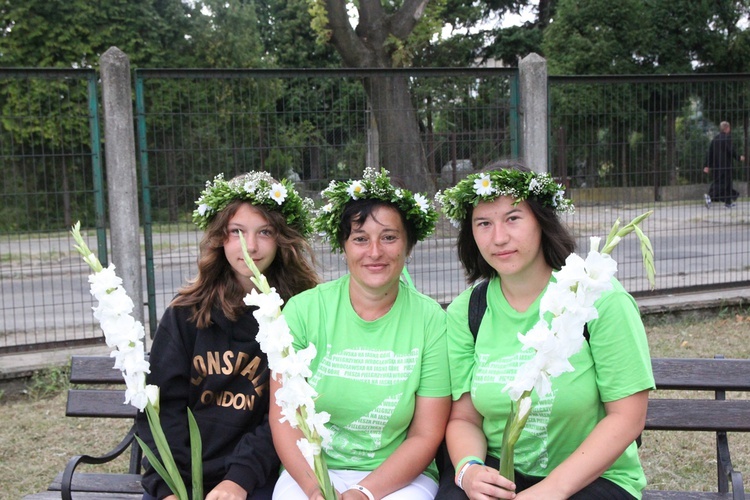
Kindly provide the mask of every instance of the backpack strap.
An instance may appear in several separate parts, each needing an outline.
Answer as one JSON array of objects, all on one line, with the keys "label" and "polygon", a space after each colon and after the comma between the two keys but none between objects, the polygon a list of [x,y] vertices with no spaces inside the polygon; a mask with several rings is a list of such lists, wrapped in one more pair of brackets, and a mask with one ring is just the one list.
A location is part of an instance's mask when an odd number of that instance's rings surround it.
[{"label": "backpack strap", "polygon": [[[477,339],[478,331],[487,307],[487,293],[489,280],[485,279],[476,285],[473,289],[470,296],[468,316],[469,328],[473,336],[475,344]],[[588,344],[590,336],[588,329],[588,324],[586,323],[583,329],[583,336]]]},{"label": "backpack strap", "polygon": [[471,331],[475,342],[477,337],[479,328],[483,317],[487,307],[487,292],[489,280],[485,279],[476,285],[473,289],[470,296],[468,319],[470,331]]}]

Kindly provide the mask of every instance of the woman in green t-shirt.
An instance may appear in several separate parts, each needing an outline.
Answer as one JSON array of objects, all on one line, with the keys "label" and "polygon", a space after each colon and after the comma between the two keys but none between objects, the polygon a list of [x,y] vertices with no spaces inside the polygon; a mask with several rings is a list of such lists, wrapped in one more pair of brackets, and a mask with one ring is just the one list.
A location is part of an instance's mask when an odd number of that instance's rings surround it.
[{"label": "woman in green t-shirt", "polygon": [[[316,390],[315,411],[330,413],[330,420],[325,424],[332,437],[322,448],[333,486],[344,500],[432,500],[437,490],[437,471],[432,460],[442,439],[450,408],[450,379],[446,367],[445,314],[439,304],[399,279],[407,258],[416,243],[431,233],[438,215],[424,196],[393,186],[385,171],[377,172],[367,168],[361,181],[333,182],[323,193],[330,203],[323,207],[315,222],[316,229],[326,234],[334,251],[342,251],[350,273],[291,299],[284,309],[296,352],[313,344],[318,352],[311,362],[308,383]],[[323,499],[312,469],[296,444],[303,434],[282,420],[280,407],[271,402],[270,419],[274,442],[284,469],[274,491],[275,500]],[[272,377],[270,392],[273,399],[281,383]]]},{"label": "woman in green t-shirt", "polygon": [[568,359],[574,370],[551,379],[551,391],[540,399],[534,390],[529,418],[514,448],[515,483],[497,473],[504,430],[512,402],[504,386],[514,379],[519,368],[533,356],[533,350],[525,349],[517,335],[526,333],[539,321],[540,301],[556,270],[560,269],[575,248],[576,243],[557,215],[573,207],[563,196],[563,188],[545,174],[534,173],[516,164],[498,164],[473,175],[438,196],[445,213],[459,229],[457,249],[469,283],[488,279],[486,291],[487,306],[475,337],[468,324],[471,288],[458,296],[448,308],[448,341],[453,403],[445,441],[457,474],[441,484],[438,499],[514,498],[519,499],[639,499],[646,482],[634,442],[644,427],[649,390],[654,388],[647,342],[635,301],[613,277],[612,288],[593,303],[599,316],[586,324],[587,336],[582,348]]}]

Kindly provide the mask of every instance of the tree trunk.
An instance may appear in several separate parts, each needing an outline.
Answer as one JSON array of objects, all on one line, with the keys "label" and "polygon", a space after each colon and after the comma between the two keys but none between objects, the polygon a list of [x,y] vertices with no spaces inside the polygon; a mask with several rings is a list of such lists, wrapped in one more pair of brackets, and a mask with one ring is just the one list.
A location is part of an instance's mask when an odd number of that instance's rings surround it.
[{"label": "tree trunk", "polygon": [[[364,78],[363,83],[376,122],[378,143],[369,145],[368,151],[379,151],[380,166],[390,171],[392,176],[401,178],[406,187],[414,191],[435,192],[435,181],[428,171],[426,157],[422,143],[415,109],[412,103],[407,78],[399,76]],[[327,36],[340,55],[346,66],[358,68],[391,68],[395,66],[387,42],[390,36],[403,41],[411,35],[416,24],[430,0],[404,0],[396,11],[387,13],[380,0],[361,0],[357,3],[358,23],[356,29],[351,26],[346,0],[321,0],[324,5]]]},{"label": "tree trunk", "polygon": [[434,181],[429,173],[418,125],[416,112],[411,102],[410,94],[406,78],[399,76],[397,77],[378,77],[368,78],[363,82],[376,123],[379,141],[378,145],[380,164],[373,166],[385,168],[391,172],[392,177],[400,179],[412,191],[434,191]]}]

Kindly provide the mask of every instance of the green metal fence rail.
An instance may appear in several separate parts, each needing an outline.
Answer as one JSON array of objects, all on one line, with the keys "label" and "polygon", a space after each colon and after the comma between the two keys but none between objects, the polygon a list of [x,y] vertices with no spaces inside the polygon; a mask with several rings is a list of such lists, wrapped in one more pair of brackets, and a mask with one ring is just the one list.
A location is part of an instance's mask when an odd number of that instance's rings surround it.
[{"label": "green metal fence rail", "polygon": [[[518,72],[511,69],[328,70],[135,70],[135,120],[144,244],[148,325],[150,333],[176,290],[195,274],[200,234],[189,217],[203,184],[220,172],[230,177],[252,169],[269,171],[275,176],[296,179],[299,190],[316,200],[331,179],[358,178],[366,165],[388,167],[387,144],[373,125],[376,114],[364,83],[377,78],[399,79],[407,84],[418,135],[410,145],[420,152],[424,175],[404,180],[424,190],[452,185],[470,167],[475,170],[498,158],[519,156],[521,145]],[[735,187],[742,194],[735,209],[706,208],[702,200],[710,179],[701,171],[708,144],[722,119],[732,122],[734,145],[748,156],[750,74],[580,77],[552,76],[548,80],[549,163],[552,174],[568,187],[578,212],[566,219],[579,241],[579,252],[586,252],[589,237],[605,235],[616,217],[627,220],[649,209],[655,212],[644,226],[656,249],[657,293],[750,285],[750,207],[748,162],[735,164]],[[0,338],[0,356],[32,350],[101,342],[101,334],[91,315],[86,266],[73,250],[68,227],[78,219],[102,262],[108,262],[105,201],[96,74],[93,70],[0,69],[0,101],[3,107],[0,135],[0,299],[3,304],[3,329]],[[446,304],[467,286],[455,254],[455,229],[441,219],[436,235],[418,245],[408,267],[418,289]],[[635,296],[650,294],[634,238],[617,247],[618,277]],[[318,239],[313,244],[322,278],[331,279],[347,271],[342,260]]]},{"label": "green metal fence rail", "polygon": [[91,245],[102,262],[107,262],[106,226],[99,130],[99,119],[96,72],[88,70],[0,68],[0,101],[2,105],[2,126],[0,130],[0,160],[3,164],[0,179],[0,300],[3,305],[3,326],[0,338],[0,355],[58,345],[70,346],[98,340],[101,336],[91,316],[89,290],[83,290],[78,275],[85,265],[74,251],[68,230],[75,221],[80,220]]}]

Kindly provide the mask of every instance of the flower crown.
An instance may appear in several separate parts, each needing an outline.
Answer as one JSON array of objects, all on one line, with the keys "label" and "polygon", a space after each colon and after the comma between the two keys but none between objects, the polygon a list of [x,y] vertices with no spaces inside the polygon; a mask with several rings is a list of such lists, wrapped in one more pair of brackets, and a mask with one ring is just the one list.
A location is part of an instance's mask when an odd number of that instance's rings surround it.
[{"label": "flower crown", "polygon": [[543,205],[554,208],[557,213],[571,213],[575,210],[571,200],[564,198],[564,187],[557,183],[546,173],[538,173],[531,171],[522,171],[514,169],[501,169],[487,172],[470,174],[453,187],[437,193],[434,200],[441,205],[442,211],[454,227],[460,227],[460,223],[467,215],[469,206],[475,207],[481,201],[492,201],[501,196],[508,196],[515,199],[514,205],[533,196]]},{"label": "flower crown", "polygon": [[414,226],[416,230],[417,241],[421,241],[433,232],[439,214],[424,195],[393,186],[388,176],[389,172],[382,168],[378,174],[373,168],[366,167],[361,180],[338,181],[332,180],[328,187],[320,193],[329,202],[319,210],[313,225],[316,231],[323,233],[334,251],[341,251],[339,244],[339,237],[340,225],[344,209],[347,203],[354,200],[367,199],[377,199],[394,204]]},{"label": "flower crown", "polygon": [[270,210],[280,212],[285,218],[288,225],[300,232],[303,237],[307,237],[313,229],[309,215],[313,208],[313,202],[308,198],[302,198],[298,193],[291,182],[285,179],[276,182],[270,174],[266,172],[252,171],[227,181],[222,174],[218,174],[213,181],[207,181],[206,186],[196,203],[197,207],[192,216],[193,222],[201,229],[205,229],[213,217],[231,202],[237,200],[247,201],[254,205],[262,206]]}]

